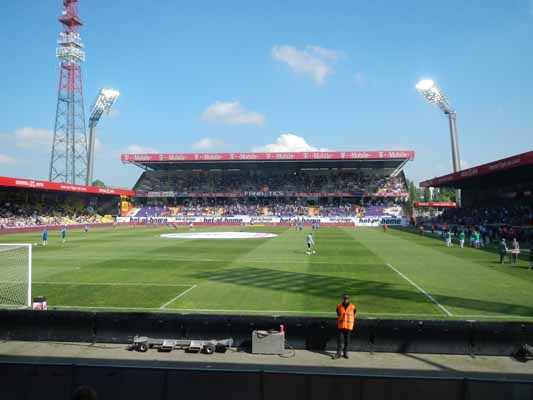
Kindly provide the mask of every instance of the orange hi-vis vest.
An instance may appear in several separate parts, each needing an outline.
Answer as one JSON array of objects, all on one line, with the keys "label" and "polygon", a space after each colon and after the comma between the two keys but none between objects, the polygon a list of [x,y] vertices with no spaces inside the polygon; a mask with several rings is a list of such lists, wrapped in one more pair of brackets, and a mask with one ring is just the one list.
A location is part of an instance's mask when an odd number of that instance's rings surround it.
[{"label": "orange hi-vis vest", "polygon": [[338,329],[353,330],[355,323],[356,308],[354,304],[350,303],[346,309],[342,303],[337,306],[338,323],[337,326]]}]

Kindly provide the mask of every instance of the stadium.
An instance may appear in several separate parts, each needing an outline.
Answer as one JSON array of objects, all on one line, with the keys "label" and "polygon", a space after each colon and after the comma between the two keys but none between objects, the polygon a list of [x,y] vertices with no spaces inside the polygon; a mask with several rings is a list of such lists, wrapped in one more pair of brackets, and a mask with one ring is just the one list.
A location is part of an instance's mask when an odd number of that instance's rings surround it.
[{"label": "stadium", "polygon": [[[244,62],[233,79],[212,78],[215,61],[184,51],[194,62],[187,64],[167,50],[177,27],[191,24],[177,19],[149,27],[142,35],[122,24],[97,40],[107,61],[84,76],[85,46],[81,38],[80,0],[62,0],[56,53],[59,77],[53,130],[10,127],[17,114],[5,99],[6,125],[0,132],[0,399],[269,399],[390,399],[533,399],[533,268],[533,155],[531,139],[518,124],[506,139],[482,123],[470,92],[447,83],[468,114],[460,149],[456,110],[435,80],[424,78],[407,84],[391,71],[380,77],[350,72],[353,88],[332,80],[332,74],[345,75],[353,53],[312,46],[271,45],[270,60],[295,74],[282,82],[275,67],[261,79],[246,76],[258,66]],[[155,22],[194,12],[170,3],[145,9]],[[139,15],[116,4],[97,17],[113,25]],[[86,120],[83,93],[108,80],[120,83],[126,91],[101,85]],[[220,49],[242,40],[228,37],[228,27],[206,26],[211,42],[215,36],[226,37]],[[136,36],[135,60],[113,41],[122,35]],[[242,98],[224,101],[212,97],[223,87],[242,92]],[[448,120],[449,138],[433,126],[437,109]],[[312,142],[291,133],[278,133],[280,123],[306,133]],[[515,114],[498,104],[494,125]],[[254,99],[269,115],[244,107]],[[252,54],[243,41],[233,52]],[[46,113],[34,102],[34,121]],[[278,33],[292,35],[293,21]],[[349,117],[340,118],[337,111],[349,106]],[[405,65],[410,74],[425,66]],[[33,96],[44,90],[35,80]],[[234,71],[234,59],[221,70]],[[460,157],[460,150],[472,157],[473,163]],[[315,86],[302,87],[302,76]],[[482,110],[496,107],[488,99]],[[228,20],[241,25],[242,15]],[[215,101],[205,108],[197,102]]]},{"label": "stadium", "polygon": [[[486,197],[487,183],[501,187],[494,174],[509,184],[499,197],[505,201],[514,192],[517,209],[510,208],[504,219],[491,213],[485,221],[467,214],[471,208],[452,208],[429,220],[409,214],[407,185],[402,167],[414,160],[414,152],[373,151],[363,152],[293,153],[122,154],[121,162],[134,164],[143,170],[132,190],[95,188],[2,178],[2,196],[12,217],[2,218],[2,243],[34,242],[31,293],[47,297],[50,309],[71,309],[195,313],[328,316],[335,297],[344,292],[356,295],[361,317],[440,319],[530,320],[533,316],[533,304],[528,296],[529,280],[523,278],[528,261],[528,251],[525,247],[514,270],[494,268],[498,237],[511,234],[527,244],[531,238],[530,221],[521,204],[531,196],[527,170],[531,165],[531,153],[483,166],[464,171],[453,187],[461,187],[464,201]],[[446,248],[441,241],[444,222],[456,238],[459,230],[482,225],[485,249]],[[21,288],[18,299],[3,298],[6,305],[26,305],[27,289]],[[317,252],[310,255],[306,253],[305,238],[312,231]],[[66,244],[53,232],[66,224],[70,227]],[[449,176],[422,183],[430,186],[451,185]],[[39,243],[43,225],[52,231],[46,246]],[[420,237],[415,225],[425,226],[427,234]],[[501,285],[497,295],[491,290],[495,281]],[[12,291],[6,281],[3,292]],[[383,225],[396,229],[384,231]],[[220,241],[209,240],[215,234]],[[459,253],[463,261],[456,262]]]}]

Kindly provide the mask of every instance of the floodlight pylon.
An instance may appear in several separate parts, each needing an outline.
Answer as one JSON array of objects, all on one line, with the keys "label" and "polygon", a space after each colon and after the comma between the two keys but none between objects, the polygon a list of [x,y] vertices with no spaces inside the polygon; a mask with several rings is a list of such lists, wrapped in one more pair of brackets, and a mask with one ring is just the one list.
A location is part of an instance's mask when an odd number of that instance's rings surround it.
[{"label": "floodlight pylon", "polygon": [[75,184],[85,182],[87,170],[87,143],[84,108],[81,63],[85,61],[84,46],[78,31],[79,27],[83,25],[78,13],[78,0],[63,0],[63,10],[59,20],[63,27],[58,43],[59,46],[56,51],[56,56],[60,61],[60,73],[56,114],[49,172],[49,180]]},{"label": "floodlight pylon", "polygon": [[103,114],[108,114],[120,94],[118,90],[107,88],[102,88],[93,106],[89,120],[89,142],[88,159],[87,170],[86,185],[91,185],[93,181],[94,162],[95,154],[96,127]]},{"label": "floodlight pylon", "polygon": [[[456,112],[448,99],[437,84],[432,79],[422,79],[416,84],[416,88],[429,103],[435,105],[440,108],[443,113],[448,117],[451,143],[453,169],[455,173],[461,170],[457,130],[456,120],[457,118]],[[460,190],[456,190],[456,200],[459,206],[460,204]]]}]

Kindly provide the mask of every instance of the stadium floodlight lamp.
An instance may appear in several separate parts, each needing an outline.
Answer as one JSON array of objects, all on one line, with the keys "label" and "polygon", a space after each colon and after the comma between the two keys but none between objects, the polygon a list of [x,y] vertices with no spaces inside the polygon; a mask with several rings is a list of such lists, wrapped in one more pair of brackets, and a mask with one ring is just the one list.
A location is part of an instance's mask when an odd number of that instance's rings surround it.
[{"label": "stadium floodlight lamp", "polygon": [[416,88],[426,99],[430,103],[437,106],[447,115],[454,112],[452,105],[450,103],[442,91],[434,81],[430,79],[424,79],[417,82]]},{"label": "stadium floodlight lamp", "polygon": [[110,112],[111,108],[121,93],[117,90],[109,88],[103,88],[100,92],[96,100],[92,109],[89,121],[90,121],[90,125],[92,124],[96,125],[99,120],[104,113],[108,114]]},{"label": "stadium floodlight lamp", "polygon": [[[452,152],[452,159],[454,172],[458,172],[461,170],[460,163],[459,148],[457,136],[456,117],[456,113],[450,102],[436,83],[430,79],[422,79],[416,84],[416,88],[425,98],[429,103],[438,106],[448,118],[449,124],[451,142]],[[456,201],[460,206],[460,190],[457,190],[456,195]]]},{"label": "stadium floodlight lamp", "polygon": [[116,101],[120,94],[118,90],[110,88],[102,88],[93,106],[89,120],[89,132],[88,155],[88,163],[86,185],[91,186],[93,178],[94,160],[96,129],[96,125],[104,113],[107,115]]}]

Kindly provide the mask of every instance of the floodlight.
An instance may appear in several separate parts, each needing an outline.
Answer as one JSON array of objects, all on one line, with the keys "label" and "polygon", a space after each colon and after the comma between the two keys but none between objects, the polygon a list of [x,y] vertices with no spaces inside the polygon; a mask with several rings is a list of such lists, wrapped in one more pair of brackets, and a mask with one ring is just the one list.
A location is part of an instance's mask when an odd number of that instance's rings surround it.
[{"label": "floodlight", "polygon": [[92,108],[89,120],[89,127],[88,162],[86,185],[92,185],[94,162],[94,154],[96,131],[96,126],[101,117],[104,113],[108,115],[113,105],[121,93],[118,90],[110,88],[102,88]]},{"label": "floodlight", "polygon": [[430,79],[424,79],[417,82],[416,88],[426,99],[430,103],[438,106],[445,114],[449,114],[454,112],[453,108],[448,100],[442,91],[434,81]]},{"label": "floodlight", "polygon": [[112,106],[121,93],[117,90],[109,88],[103,88],[100,92],[96,100],[92,109],[89,121],[89,125],[93,124],[96,125],[99,120],[104,113],[108,114]]},{"label": "floodlight", "polygon": [[[460,163],[459,149],[457,137],[456,117],[456,113],[451,104],[437,84],[432,79],[422,79],[416,84],[416,88],[426,99],[429,103],[438,106],[444,113],[448,117],[451,141],[453,167],[455,173],[461,170]],[[456,201],[460,206],[460,191],[457,189],[456,196]]]}]

